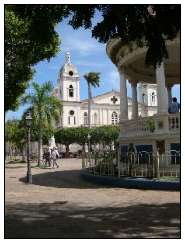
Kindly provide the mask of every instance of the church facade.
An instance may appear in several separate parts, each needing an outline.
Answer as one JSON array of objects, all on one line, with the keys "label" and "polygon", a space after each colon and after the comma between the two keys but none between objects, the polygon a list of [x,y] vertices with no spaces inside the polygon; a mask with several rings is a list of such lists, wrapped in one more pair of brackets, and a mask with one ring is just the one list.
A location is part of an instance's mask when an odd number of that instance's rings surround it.
[{"label": "church facade", "polygon": [[[80,75],[75,65],[71,61],[71,57],[70,52],[66,52],[65,61],[64,65],[60,69],[58,78],[57,85],[54,90],[54,94],[60,99],[62,100],[63,108],[60,121],[57,125],[59,127],[71,127],[88,126],[88,99],[80,100]],[[109,90],[111,91],[96,96],[92,98],[91,107],[91,126],[114,125],[119,124],[120,108],[120,92],[113,90]],[[154,84],[147,84],[140,82],[138,88],[138,115],[142,117],[154,115],[157,111],[157,86]],[[128,116],[130,120],[132,117],[132,99],[128,96]]]}]

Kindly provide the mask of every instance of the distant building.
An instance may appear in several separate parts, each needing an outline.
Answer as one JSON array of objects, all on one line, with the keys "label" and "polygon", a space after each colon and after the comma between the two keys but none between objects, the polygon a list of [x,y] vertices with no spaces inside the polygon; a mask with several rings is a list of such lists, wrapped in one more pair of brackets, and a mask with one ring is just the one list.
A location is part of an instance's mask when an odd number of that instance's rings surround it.
[{"label": "distant building", "polygon": [[[60,68],[57,86],[54,90],[55,95],[61,99],[63,103],[63,110],[61,113],[61,119],[57,126],[64,127],[69,127],[88,126],[88,99],[80,100],[80,76],[76,67],[71,61],[70,52],[66,52],[65,61],[64,65]],[[108,125],[115,124],[119,123],[120,111],[120,92],[113,90],[96,96],[92,98],[91,113],[91,125],[94,126]],[[157,111],[157,88],[155,84],[140,83],[138,87],[138,115],[143,117],[155,114]],[[132,99],[128,96],[128,114],[130,120],[132,116]]]}]

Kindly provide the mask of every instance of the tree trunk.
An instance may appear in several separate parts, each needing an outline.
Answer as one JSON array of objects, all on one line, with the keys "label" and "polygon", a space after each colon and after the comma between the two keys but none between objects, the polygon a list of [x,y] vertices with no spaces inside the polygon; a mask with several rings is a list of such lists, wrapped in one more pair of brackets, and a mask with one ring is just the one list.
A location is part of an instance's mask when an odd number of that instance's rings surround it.
[{"label": "tree trunk", "polygon": [[38,155],[38,167],[40,167],[42,160],[43,153],[42,146],[42,132],[40,129],[39,133],[39,137],[38,148],[39,157]]},{"label": "tree trunk", "polygon": [[91,89],[89,81],[88,84],[88,126],[90,129],[91,125],[91,100],[92,98],[91,93]]},{"label": "tree trunk", "polygon": [[22,161],[26,161],[25,156],[25,152],[24,145],[21,149],[22,155]]},{"label": "tree trunk", "polygon": [[85,144],[82,144],[82,152],[85,153]]},{"label": "tree trunk", "polygon": [[85,144],[82,144],[82,168],[85,168]]},{"label": "tree trunk", "polygon": [[69,158],[69,145],[66,145],[66,158]]}]

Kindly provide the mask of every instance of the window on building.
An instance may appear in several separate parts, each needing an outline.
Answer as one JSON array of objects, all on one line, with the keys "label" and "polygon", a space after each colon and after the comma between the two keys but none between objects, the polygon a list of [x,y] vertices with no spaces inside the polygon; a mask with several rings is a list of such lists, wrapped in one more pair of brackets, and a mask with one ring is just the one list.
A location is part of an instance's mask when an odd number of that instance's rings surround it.
[{"label": "window on building", "polygon": [[70,110],[69,113],[68,120],[68,124],[71,124],[71,121],[75,126],[76,122],[76,119],[74,115],[76,113],[72,110]]},{"label": "window on building", "polygon": [[74,111],[72,110],[71,109],[69,113],[72,117],[74,115]]},{"label": "window on building", "polygon": [[145,94],[143,92],[142,97],[142,103],[145,103]]},{"label": "window on building", "polygon": [[87,112],[84,112],[84,125],[87,125],[88,123],[88,116]]},{"label": "window on building", "polygon": [[151,96],[152,98],[152,103],[155,103],[155,93],[153,91]]},{"label": "window on building", "polygon": [[147,104],[147,96],[144,92],[142,95],[142,102],[143,104]]},{"label": "window on building", "polygon": [[74,95],[74,90],[72,85],[70,85],[69,88],[69,97],[73,97]]},{"label": "window on building", "polygon": [[72,76],[73,76],[73,71],[69,71],[69,75]]},{"label": "window on building", "polygon": [[116,112],[113,112],[112,115],[112,124],[114,125],[118,123],[118,116]]}]

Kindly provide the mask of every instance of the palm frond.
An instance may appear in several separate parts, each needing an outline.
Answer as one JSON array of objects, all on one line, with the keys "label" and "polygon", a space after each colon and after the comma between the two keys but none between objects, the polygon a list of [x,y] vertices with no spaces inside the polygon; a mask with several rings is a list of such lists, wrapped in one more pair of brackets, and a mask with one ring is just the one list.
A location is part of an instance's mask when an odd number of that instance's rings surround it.
[{"label": "palm frond", "polygon": [[94,87],[99,87],[100,83],[100,73],[94,72],[90,72],[86,74],[85,73],[84,77],[89,84]]},{"label": "palm frond", "polygon": [[53,87],[52,82],[48,81],[41,85],[35,82],[32,83],[33,93],[25,96],[23,100],[26,103],[30,102],[32,109],[34,126],[38,128],[39,129],[52,128],[53,128],[54,123],[58,118],[59,120],[62,109],[62,104],[60,100],[56,97],[52,95]]}]

